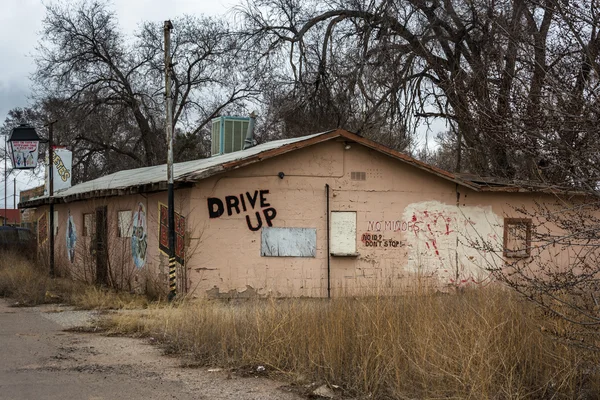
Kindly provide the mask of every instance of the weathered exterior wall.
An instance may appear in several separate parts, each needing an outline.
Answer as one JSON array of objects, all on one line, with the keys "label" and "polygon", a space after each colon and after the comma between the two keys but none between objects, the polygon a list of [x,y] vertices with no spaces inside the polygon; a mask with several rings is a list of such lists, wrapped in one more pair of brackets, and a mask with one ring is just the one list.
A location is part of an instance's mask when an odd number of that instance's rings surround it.
[{"label": "weathered exterior wall", "polygon": [[[519,207],[532,208],[536,201],[550,201],[552,196],[544,195],[476,192],[357,144],[333,140],[282,155],[200,181],[193,188],[176,190],[176,211],[185,218],[185,266],[178,271],[178,290],[209,297],[292,296],[324,297],[328,295],[328,260],[332,296],[363,294],[390,288],[396,290],[416,280],[442,287],[488,283],[490,279],[486,268],[503,266],[504,217],[520,217]],[[167,287],[167,258],[159,249],[159,203],[166,203],[166,192],[144,195],[113,197],[58,205],[57,259],[62,257],[74,273],[90,281],[94,278],[94,261],[91,251],[91,238],[83,236],[83,214],[94,211],[99,206],[108,206],[110,265],[118,285],[128,289],[143,290],[150,278]],[[349,239],[356,242],[355,253],[329,257],[327,249],[327,184],[329,188],[329,208],[331,212],[356,212],[356,233]],[[133,262],[131,238],[118,238],[116,228],[117,212],[121,210],[137,210],[140,203],[146,209],[147,253],[143,267]],[[77,231],[76,256],[72,264],[67,257],[66,225],[70,213]],[[262,236],[263,228],[269,227],[268,235]],[[566,256],[558,261],[564,263],[570,259]]]},{"label": "weathered exterior wall", "polygon": [[[189,276],[192,288],[198,294],[211,296],[249,294],[291,296],[327,296],[326,184],[330,184],[330,211],[355,211],[357,221],[356,256],[330,258],[331,289],[333,296],[378,290],[402,285],[414,277],[432,279],[443,284],[457,284],[483,280],[488,276],[477,264],[481,257],[480,252],[465,246],[463,237],[502,235],[502,217],[491,210],[490,206],[474,205],[458,208],[455,184],[358,145],[345,149],[345,142],[329,142],[272,159],[220,176],[200,182],[192,193],[190,225],[194,231],[191,241],[195,253],[191,258]],[[316,253],[314,258],[300,257],[261,257],[261,231],[249,230],[246,215],[256,227],[256,210],[264,221],[264,210],[269,208],[277,210],[272,227],[315,228],[317,233]],[[228,196],[241,196],[267,190],[265,196],[268,206],[254,208],[238,214],[236,209],[215,218],[209,218],[208,198],[218,198],[226,206]],[[363,180],[352,179],[353,172],[364,172]]]},{"label": "weathered exterior wall", "polygon": [[[56,228],[55,245],[55,262],[57,270],[67,270],[74,278],[94,283],[96,276],[96,256],[93,231],[89,235],[84,235],[84,214],[94,214],[99,207],[107,207],[107,243],[109,278],[111,285],[127,290],[142,291],[148,290],[148,285],[156,284],[166,287],[168,268],[168,261],[164,253],[159,250],[158,211],[159,202],[166,203],[167,199],[166,192],[143,195],[136,195],[102,198],[55,205],[55,224]],[[141,226],[143,232],[135,231],[139,236],[134,246],[132,236],[120,237],[118,233],[118,211],[132,211],[132,227]],[[189,195],[189,189],[178,190],[176,196],[176,212],[186,215]],[[42,261],[47,263],[49,239],[40,240],[39,236],[44,234],[41,226],[37,236]],[[35,211],[36,221],[45,214],[49,224],[49,207],[38,207]],[[75,229],[71,231],[71,236],[66,235],[70,216]],[[133,249],[142,249],[137,254],[138,263],[134,262]],[[75,237],[72,253],[70,258],[68,242],[72,242]],[[140,211],[139,224],[134,221]],[[180,272],[180,276],[183,280],[186,276]]]}]

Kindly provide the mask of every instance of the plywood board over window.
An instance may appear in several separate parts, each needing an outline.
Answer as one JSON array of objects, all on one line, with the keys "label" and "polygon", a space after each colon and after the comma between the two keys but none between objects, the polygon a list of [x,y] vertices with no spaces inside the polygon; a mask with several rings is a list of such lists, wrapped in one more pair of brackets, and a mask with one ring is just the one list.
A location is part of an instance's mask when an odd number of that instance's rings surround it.
[{"label": "plywood board over window", "polygon": [[122,211],[118,211],[118,237],[132,237],[132,210],[124,210]]},{"label": "plywood board over window", "polygon": [[523,218],[505,218],[504,223],[504,256],[510,258],[525,258],[530,256],[531,242],[531,234],[532,224],[531,219]]},{"label": "plywood board over window", "polygon": [[330,232],[330,253],[334,256],[357,256],[356,243],[357,238],[356,219],[356,212],[352,211],[331,211]]},{"label": "plywood board over window", "polygon": [[261,238],[261,256],[274,257],[315,257],[316,253],[316,229],[312,228],[282,228],[266,227],[262,229]]}]

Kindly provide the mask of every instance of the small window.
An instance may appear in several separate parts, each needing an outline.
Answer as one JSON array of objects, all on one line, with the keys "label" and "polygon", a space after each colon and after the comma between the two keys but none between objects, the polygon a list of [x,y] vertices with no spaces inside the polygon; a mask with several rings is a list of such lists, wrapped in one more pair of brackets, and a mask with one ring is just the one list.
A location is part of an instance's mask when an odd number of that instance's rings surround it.
[{"label": "small window", "polygon": [[118,211],[118,237],[132,237],[132,210],[126,210],[124,211]]},{"label": "small window", "polygon": [[505,218],[504,223],[504,256],[511,258],[525,258],[530,256],[531,240],[531,234],[532,224],[531,219],[519,218]]},{"label": "small window", "polygon": [[85,237],[89,237],[93,236],[94,230],[94,214],[90,213],[86,214],[83,214],[83,219],[84,223],[83,230],[83,236]]},{"label": "small window", "polygon": [[332,256],[357,256],[356,243],[357,230],[356,227],[356,212],[338,211],[332,211],[331,214],[330,239],[330,251]]}]

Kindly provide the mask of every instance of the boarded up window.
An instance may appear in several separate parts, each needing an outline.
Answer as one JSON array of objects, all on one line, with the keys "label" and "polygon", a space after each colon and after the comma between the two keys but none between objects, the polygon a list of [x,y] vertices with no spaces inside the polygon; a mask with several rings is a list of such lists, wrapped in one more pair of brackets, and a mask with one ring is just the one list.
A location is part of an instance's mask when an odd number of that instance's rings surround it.
[{"label": "boarded up window", "polygon": [[83,214],[84,225],[83,228],[83,236],[85,237],[89,237],[93,236],[95,224],[94,223],[94,214],[90,213],[86,214]]},{"label": "boarded up window", "polygon": [[312,228],[280,228],[266,227],[262,229],[261,244],[261,256],[276,257],[315,257],[316,253],[316,229]]},{"label": "boarded up window", "polygon": [[530,219],[518,218],[505,218],[504,223],[504,257],[519,258],[529,257],[531,245],[531,228],[532,224]]},{"label": "boarded up window", "polygon": [[356,212],[338,211],[331,212],[330,241],[330,251],[332,255],[342,256],[351,255],[356,255]]},{"label": "boarded up window", "polygon": [[118,211],[118,237],[132,237],[132,210],[126,210],[124,211]]}]

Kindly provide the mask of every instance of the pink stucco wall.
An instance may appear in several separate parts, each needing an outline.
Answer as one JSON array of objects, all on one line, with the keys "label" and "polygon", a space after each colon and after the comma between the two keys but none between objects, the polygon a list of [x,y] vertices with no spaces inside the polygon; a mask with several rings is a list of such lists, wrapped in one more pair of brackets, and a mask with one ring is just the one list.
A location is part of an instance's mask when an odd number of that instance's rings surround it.
[{"label": "pink stucco wall", "polygon": [[[490,280],[485,267],[502,264],[503,219],[520,216],[515,207],[532,207],[535,201],[549,201],[552,197],[545,195],[476,192],[357,144],[333,140],[282,155],[197,182],[192,188],[176,190],[176,211],[186,218],[186,267],[178,269],[179,287],[197,296],[265,295],[327,297],[327,239],[326,184],[330,187],[330,211],[356,211],[356,256],[330,257],[331,296],[362,293],[401,287],[407,283],[421,280],[441,285],[484,284]],[[83,214],[107,204],[110,248],[110,264],[119,285],[127,289],[145,290],[150,279],[166,287],[167,259],[158,249],[158,202],[166,203],[166,192],[144,194],[74,202],[55,206],[59,213],[56,246],[57,259],[77,277],[93,280],[93,256],[90,262],[90,238],[83,236]],[[254,228],[258,225],[257,212],[264,226],[268,217],[273,227],[316,228],[316,251],[314,257],[261,257],[261,230],[249,229],[247,217]],[[147,210],[148,250],[145,265],[141,268],[135,267],[131,253],[131,238],[117,238],[116,223],[118,210],[136,210],[140,202]],[[76,257],[72,264],[66,258],[65,227],[68,213],[73,216],[78,235]],[[237,196],[238,210],[210,219],[208,198],[220,199],[226,205],[226,196]],[[352,172],[364,173],[365,180],[351,179]],[[246,193],[258,199],[252,208]]]}]

